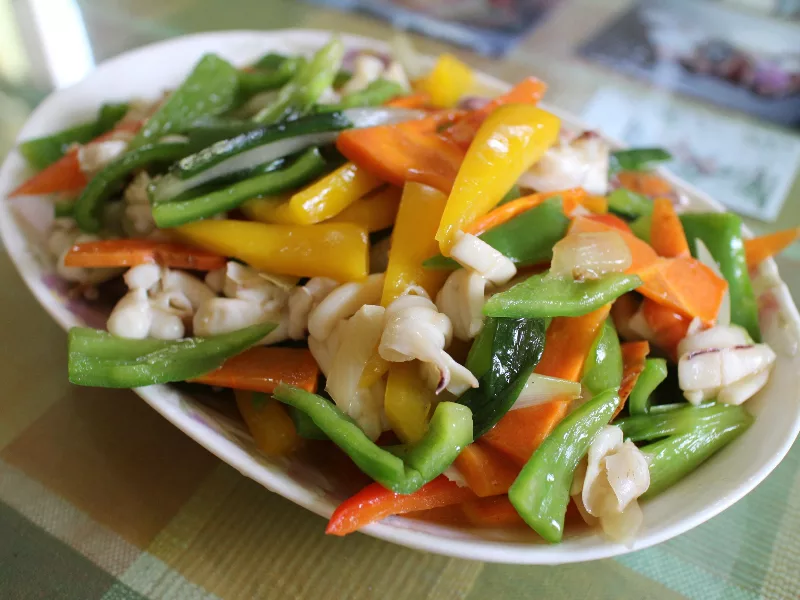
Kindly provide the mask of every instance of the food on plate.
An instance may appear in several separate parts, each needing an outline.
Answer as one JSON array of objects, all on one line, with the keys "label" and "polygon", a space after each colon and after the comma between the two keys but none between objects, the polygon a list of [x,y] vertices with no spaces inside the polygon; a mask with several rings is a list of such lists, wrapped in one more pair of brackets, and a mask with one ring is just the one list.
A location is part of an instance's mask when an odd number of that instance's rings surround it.
[{"label": "food on plate", "polygon": [[393,57],[363,50],[348,54],[336,36],[311,56],[268,54],[240,68],[215,55],[204,55],[184,81],[152,103],[132,99],[102,106],[95,120],[21,144],[19,150],[36,173],[11,194],[16,203],[34,195],[52,198],[53,218],[48,245],[59,274],[82,293],[111,293],[115,302],[104,331],[77,326],[69,334],[69,379],[79,385],[126,388],[184,382],[228,393],[260,450],[281,457],[311,442],[339,450],[374,482],[339,505],[326,531],[342,536],[393,514],[426,518],[426,511],[444,508],[473,527],[530,527],[549,543],[559,542],[573,522],[568,511],[613,540],[630,543],[642,525],[646,501],[672,485],[746,430],[753,420],[745,405],[768,383],[777,353],[762,341],[750,270],[798,238],[797,229],[745,241],[735,214],[684,212],[670,181],[652,168],[670,155],[658,148],[616,150],[595,132],[565,130],[557,116],[538,106],[547,85],[531,76],[493,100],[474,97],[472,69],[448,54],[426,70],[406,45]]}]

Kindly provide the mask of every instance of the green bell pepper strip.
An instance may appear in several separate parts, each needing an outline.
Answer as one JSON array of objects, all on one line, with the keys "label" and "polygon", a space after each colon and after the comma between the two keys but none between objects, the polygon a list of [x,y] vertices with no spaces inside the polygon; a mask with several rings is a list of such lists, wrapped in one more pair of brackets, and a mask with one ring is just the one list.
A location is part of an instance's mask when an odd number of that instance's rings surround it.
[{"label": "green bell pepper strip", "polygon": [[339,70],[333,80],[332,86],[335,90],[340,88],[352,79],[353,75],[351,72],[343,70]]},{"label": "green bell pepper strip", "polygon": [[286,168],[261,174],[193,198],[166,202],[154,202],[152,208],[153,219],[159,228],[170,228],[213,216],[222,212],[235,209],[247,200],[281,193],[309,182],[322,174],[326,169],[326,163],[317,148],[307,151]]},{"label": "green bell pepper strip", "polygon": [[[544,263],[551,259],[553,246],[566,235],[570,220],[564,215],[560,198],[554,197],[531,209],[526,211],[504,223],[481,234],[479,238],[513,261],[518,267]],[[424,261],[422,266],[433,269],[458,269],[462,267],[452,258],[437,255]]]},{"label": "green bell pepper strip", "polygon": [[473,438],[477,439],[497,423],[508,411],[517,399],[535,366],[539,363],[544,349],[545,339],[545,324],[543,319],[522,319],[488,318],[474,343],[467,361],[467,366],[479,380],[479,387],[468,389],[457,401],[471,409],[473,417]]},{"label": "green bell pepper strip", "polygon": [[641,279],[637,276],[614,273],[609,273],[596,280],[577,281],[569,278],[554,277],[544,273],[535,275],[505,291],[492,296],[484,306],[483,313],[488,316],[519,318],[553,317],[562,316],[574,317],[584,315],[608,303],[612,302],[622,295],[642,285]]},{"label": "green bell pepper strip", "polygon": [[31,167],[37,170],[41,170],[60,159],[66,152],[72,144],[83,144],[88,142],[112,129],[122,118],[128,112],[129,104],[104,104],[100,109],[96,120],[80,124],[47,136],[31,139],[21,143],[18,149]]},{"label": "green bell pepper strip", "polygon": [[611,176],[621,171],[643,171],[652,168],[655,164],[671,160],[672,158],[671,154],[662,148],[639,148],[612,152],[610,158],[610,164],[609,171]]},{"label": "green bell pepper strip", "polygon": [[399,494],[412,493],[442,473],[455,459],[464,447],[472,441],[472,416],[468,408],[452,402],[442,402],[437,406],[431,419],[427,433],[417,444],[405,451],[403,459],[373,443],[353,421],[331,402],[318,395],[281,383],[272,394],[278,400],[306,413],[319,428],[340,448],[348,455],[363,472],[388,489]]},{"label": "green bell pepper strip", "polygon": [[317,440],[329,440],[328,436],[323,432],[305,412],[289,405],[285,405],[288,413],[294,424],[298,436],[304,439]]},{"label": "green bell pepper strip", "polygon": [[650,441],[669,436],[688,434],[700,428],[719,425],[736,423],[749,420],[750,416],[743,407],[714,403],[707,403],[699,406],[687,405],[667,411],[655,412],[651,414],[630,416],[616,421],[615,425],[621,427],[625,436],[635,442],[644,441]]},{"label": "green bell pepper strip", "polygon": [[74,217],[79,228],[83,231],[94,233],[98,232],[102,226],[101,216],[104,203],[117,191],[124,179],[136,170],[156,162],[173,162],[193,152],[197,148],[189,142],[159,142],[142,146],[129,151],[108,164],[98,173],[89,182],[75,202],[74,211]]},{"label": "green bell pepper strip", "polygon": [[519,187],[515,183],[509,190],[503,198],[498,202],[497,206],[501,206],[505,204],[521,197],[521,192]]},{"label": "green bell pepper strip", "polygon": [[393,98],[403,95],[405,91],[401,85],[395,82],[382,79],[378,79],[368,84],[365,89],[351,93],[343,97],[338,103],[317,105],[317,112],[329,112],[359,107],[376,106],[382,105]]},{"label": "green bell pepper strip", "polygon": [[633,220],[629,225],[635,236],[649,244],[651,243],[652,212],[651,214],[644,214]]},{"label": "green bell pepper strip", "polygon": [[238,93],[238,71],[228,62],[213,54],[206,54],[197,64],[185,80],[147,121],[130,144],[130,148],[134,149],[168,134],[182,133],[201,117],[222,115],[235,104]]},{"label": "green bell pepper strip", "polygon": [[291,115],[297,116],[307,114],[321,96],[333,83],[344,56],[344,45],[338,38],[334,38],[315,53],[309,62],[302,66],[291,80],[283,86],[274,102],[264,108],[256,114],[253,120],[259,123],[272,123],[280,121]]},{"label": "green bell pepper strip", "polygon": [[629,190],[625,188],[618,188],[611,192],[607,197],[609,210],[613,212],[629,218],[635,219],[645,216],[651,215],[653,211],[653,202],[647,197],[643,195]]},{"label": "green bell pepper strip", "polygon": [[77,385],[114,388],[131,388],[164,383],[190,380],[206,374],[220,367],[227,359],[240,353],[257,343],[277,326],[272,323],[262,323],[229,333],[201,338],[190,338],[178,340],[136,339],[119,338],[103,331],[77,327],[70,329],[68,347],[68,369],[70,382]]},{"label": "green bell pepper strip", "polygon": [[696,240],[700,239],[706,245],[728,283],[731,302],[731,322],[746,329],[755,342],[761,342],[761,335],[758,318],[758,307],[749,274],[741,231],[741,219],[733,213],[687,213],[680,216],[691,251],[696,257]]},{"label": "green bell pepper strip", "polygon": [[242,70],[238,71],[238,83],[240,96],[245,98],[261,92],[279,88],[289,82],[292,78],[304,65],[306,61],[301,57],[294,58],[284,58],[281,63],[271,67],[263,66],[258,66],[251,70],[246,71]]},{"label": "green bell pepper strip", "polygon": [[650,396],[661,383],[666,379],[668,370],[666,360],[662,358],[649,358],[645,360],[645,365],[643,370],[640,374],[628,399],[627,406],[631,416],[638,415],[643,415],[650,412]]},{"label": "green bell pepper strip", "polygon": [[291,58],[280,53],[268,52],[260,57],[254,62],[250,64],[250,67],[254,69],[273,70],[278,68]]},{"label": "green bell pepper strip", "polygon": [[658,442],[640,448],[650,461],[650,484],[648,489],[641,497],[642,501],[653,498],[670,487],[699,466],[704,461],[745,432],[753,422],[753,417],[745,412],[745,418],[728,423],[722,422],[716,425],[700,427],[688,434],[672,436]]},{"label": "green bell pepper strip", "polygon": [[54,203],[54,218],[59,218],[72,217],[74,213],[74,201],[68,200],[70,201],[58,201]]},{"label": "green bell pepper strip", "polygon": [[619,388],[622,380],[623,370],[623,362],[620,342],[612,321],[609,317],[605,322],[592,347],[585,363],[581,384],[586,387],[594,396],[607,389]]},{"label": "green bell pepper strip", "polygon": [[569,493],[575,469],[596,436],[612,417],[620,401],[617,390],[611,389],[599,394],[571,413],[558,424],[532,455],[509,490],[509,499],[525,522],[549,543],[556,543],[562,540],[565,514],[570,497]]}]

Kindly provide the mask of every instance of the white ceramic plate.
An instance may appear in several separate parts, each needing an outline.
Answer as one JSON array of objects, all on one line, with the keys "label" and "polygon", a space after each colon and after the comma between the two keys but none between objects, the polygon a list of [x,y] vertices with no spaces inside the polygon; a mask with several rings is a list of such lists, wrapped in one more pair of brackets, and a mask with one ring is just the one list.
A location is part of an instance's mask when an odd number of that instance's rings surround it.
[{"label": "white ceramic plate", "polygon": [[[753,426],[740,438],[670,490],[645,505],[645,527],[632,548],[608,542],[602,536],[586,531],[568,534],[560,545],[546,545],[530,531],[472,529],[444,526],[397,517],[364,528],[366,534],[409,547],[469,559],[507,563],[558,564],[610,557],[659,543],[699,525],[736,502],[763,480],[783,458],[800,430],[800,389],[797,385],[800,360],[795,354],[800,336],[800,317],[770,260],[759,277],[761,319],[766,341],[780,354],[769,385],[748,407],[757,417]],[[240,66],[269,50],[291,54],[317,49],[330,35],[326,32],[301,30],[266,32],[239,31],[201,34],[173,39],[128,52],[102,64],[87,78],[69,89],[52,94],[36,109],[20,134],[20,140],[46,134],[91,117],[103,102],[140,97],[154,98],[182,80],[203,53],[214,52]],[[259,454],[239,424],[187,395],[166,386],[153,386],[136,390],[143,399],[193,439],[244,474],[269,489],[326,518],[346,493],[347,485],[329,473],[322,473],[296,459],[274,460]],[[32,198],[14,202],[0,201],[0,228],[5,245],[28,286],[43,306],[65,330],[77,325],[103,323],[103,313],[86,301],[69,300],[49,261],[43,258],[42,202]],[[0,198],[5,198],[27,175],[22,156],[12,151],[0,170]],[[667,175],[697,210],[722,210],[721,206],[687,184]],[[387,50],[384,42],[353,36],[342,36],[348,47]],[[507,84],[483,75],[479,82],[491,94],[507,88]],[[568,127],[582,127],[575,118],[556,110]]]}]

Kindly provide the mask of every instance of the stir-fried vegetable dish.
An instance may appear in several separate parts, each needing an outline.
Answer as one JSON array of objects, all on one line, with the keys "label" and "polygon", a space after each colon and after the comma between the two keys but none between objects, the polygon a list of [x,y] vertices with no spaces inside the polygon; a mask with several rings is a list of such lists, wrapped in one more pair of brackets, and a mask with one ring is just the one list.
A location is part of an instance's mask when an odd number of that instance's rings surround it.
[{"label": "stir-fried vegetable dish", "polygon": [[179,382],[235,390],[235,402],[259,449],[270,455],[287,455],[310,443],[338,449],[374,482],[343,502],[332,515],[327,532],[342,536],[393,514],[432,519],[446,508],[450,522],[476,527],[528,527],[553,544],[580,519],[615,540],[629,542],[643,524],[642,502],[664,491],[746,430],[753,420],[744,404],[766,385],[777,356],[762,340],[749,271],[799,237],[796,230],[743,240],[740,219],[733,214],[688,212],[669,180],[653,169],[670,155],[659,148],[618,150],[592,131],[573,131],[539,104],[547,85],[531,76],[496,98],[474,97],[472,69],[449,54],[427,69],[418,60],[345,49],[336,37],[311,56],[266,55],[243,68],[206,54],[181,84],[155,101],[103,105],[94,121],[21,144],[19,150],[35,171],[11,196],[52,195],[54,216],[48,244],[59,274],[82,292],[117,289],[105,331],[76,327],[69,333],[69,379],[77,385],[124,388]]}]

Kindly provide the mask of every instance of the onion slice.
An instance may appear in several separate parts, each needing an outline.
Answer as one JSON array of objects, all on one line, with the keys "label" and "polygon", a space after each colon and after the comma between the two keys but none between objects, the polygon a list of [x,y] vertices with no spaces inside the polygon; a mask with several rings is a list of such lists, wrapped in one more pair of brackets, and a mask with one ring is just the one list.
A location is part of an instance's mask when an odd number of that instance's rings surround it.
[{"label": "onion slice", "polygon": [[577,280],[598,279],[606,274],[623,272],[629,268],[632,262],[632,257],[629,249],[619,234],[615,232],[591,232],[568,235],[553,246],[553,256],[549,273],[557,277],[569,277]]},{"label": "onion slice", "polygon": [[514,410],[531,406],[542,404],[559,399],[568,399],[573,400],[581,397],[581,387],[580,383],[533,373],[530,375],[522,391],[510,410]]}]

